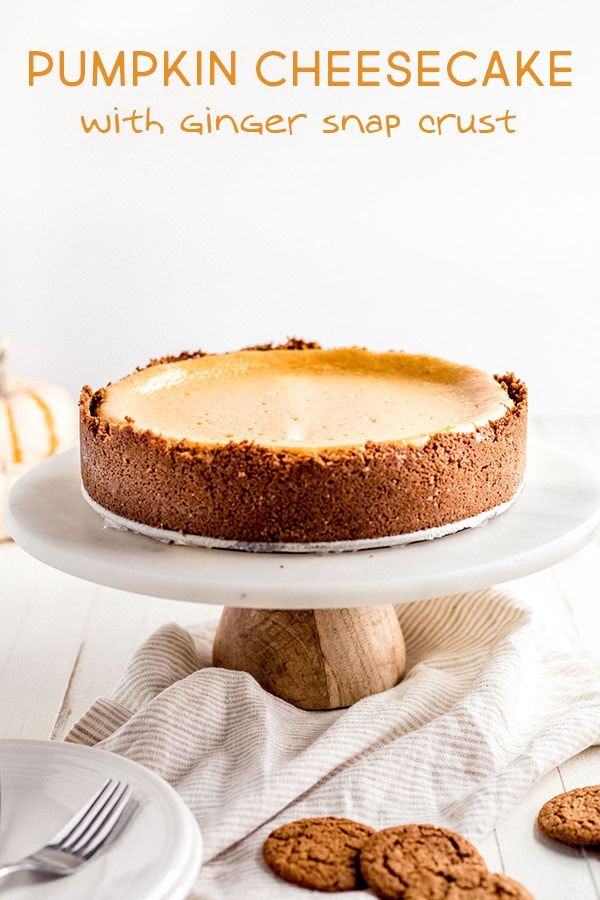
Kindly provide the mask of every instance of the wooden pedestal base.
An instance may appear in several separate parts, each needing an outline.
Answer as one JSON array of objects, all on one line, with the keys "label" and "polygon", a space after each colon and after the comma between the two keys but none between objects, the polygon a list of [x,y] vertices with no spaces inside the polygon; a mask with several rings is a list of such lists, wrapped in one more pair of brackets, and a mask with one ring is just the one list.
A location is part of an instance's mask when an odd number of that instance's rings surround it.
[{"label": "wooden pedestal base", "polygon": [[366,608],[310,610],[263,610],[228,608],[224,610],[216,634],[213,653],[214,665],[249,673],[269,692],[303,709],[320,710],[347,707],[362,698],[386,690],[399,682],[405,670],[405,652],[403,636],[392,605]]}]

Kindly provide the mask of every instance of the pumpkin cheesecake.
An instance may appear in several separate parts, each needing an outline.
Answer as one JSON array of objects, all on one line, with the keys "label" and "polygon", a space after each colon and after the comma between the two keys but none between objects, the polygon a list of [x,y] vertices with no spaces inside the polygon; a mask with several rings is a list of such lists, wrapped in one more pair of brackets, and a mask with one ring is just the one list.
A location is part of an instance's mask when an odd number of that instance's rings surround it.
[{"label": "pumpkin cheesecake", "polygon": [[82,481],[85,497],[109,522],[163,538],[207,545],[264,550],[345,549],[429,538],[474,525],[507,508],[521,489],[525,463],[527,397],[525,385],[512,375],[496,376],[434,357],[397,352],[376,353],[360,348],[324,349],[314,343],[293,340],[282,346],[267,345],[224,354],[194,353],[160,359],[95,392],[84,386],[80,400]]}]

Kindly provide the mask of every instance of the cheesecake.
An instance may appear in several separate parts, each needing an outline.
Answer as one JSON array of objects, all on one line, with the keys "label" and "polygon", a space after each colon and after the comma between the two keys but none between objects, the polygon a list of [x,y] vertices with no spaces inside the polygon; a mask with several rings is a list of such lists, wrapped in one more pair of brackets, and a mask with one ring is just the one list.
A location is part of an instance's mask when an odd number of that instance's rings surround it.
[{"label": "cheesecake", "polygon": [[525,468],[527,401],[526,386],[512,374],[497,376],[430,356],[396,352],[377,353],[361,348],[322,349],[318,344],[294,340],[280,346],[267,345],[224,354],[189,353],[162,358],[97,391],[83,387],[80,400],[82,486],[87,501],[110,523],[165,539],[210,546],[260,550],[354,549],[435,537],[480,523],[506,509],[520,492]]}]

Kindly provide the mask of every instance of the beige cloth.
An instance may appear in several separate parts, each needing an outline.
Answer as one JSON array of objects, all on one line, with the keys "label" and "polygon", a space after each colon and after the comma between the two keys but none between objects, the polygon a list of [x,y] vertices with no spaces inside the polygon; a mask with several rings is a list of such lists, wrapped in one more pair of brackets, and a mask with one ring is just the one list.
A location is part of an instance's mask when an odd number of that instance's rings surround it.
[{"label": "beige cloth", "polygon": [[303,712],[265,692],[248,674],[210,668],[211,630],[188,631],[174,624],[163,627],[138,649],[112,698],[98,700],[75,727],[67,739],[120,753],[156,771],[177,788],[199,821],[205,843],[204,862],[193,896],[205,900],[299,896],[298,890],[272,877],[261,861],[261,844],[273,827],[303,816],[334,815],[349,816],[379,828],[403,822],[427,821],[451,827],[477,840],[488,833],[543,773],[593,743],[600,742],[600,667],[559,631],[544,626],[518,599],[504,592],[489,590],[400,606],[396,609],[408,646],[408,675],[397,687],[359,702],[349,709],[326,712]]}]

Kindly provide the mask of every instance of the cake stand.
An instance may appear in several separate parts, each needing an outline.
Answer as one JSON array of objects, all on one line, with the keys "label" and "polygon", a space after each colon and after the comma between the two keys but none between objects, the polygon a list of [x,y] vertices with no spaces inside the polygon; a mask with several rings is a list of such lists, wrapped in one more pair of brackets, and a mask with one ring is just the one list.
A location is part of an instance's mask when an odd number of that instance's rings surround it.
[{"label": "cake stand", "polygon": [[480,588],[520,577],[552,565],[585,545],[600,528],[600,480],[578,461],[550,446],[531,443],[523,493],[509,510],[485,525],[429,541],[359,552],[285,555],[180,546],[108,527],[82,498],[77,450],[50,458],[25,474],[12,488],[7,509],[8,528],[16,541],[30,554],[53,567],[95,583],[152,596],[225,606],[215,639],[214,660],[218,665],[251,673],[267,690],[305,709],[325,709],[347,706],[363,697],[392,687],[402,676],[405,664],[404,643],[393,605]]}]

